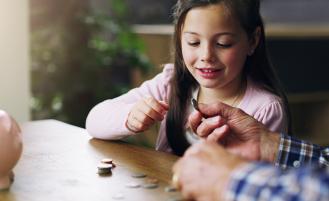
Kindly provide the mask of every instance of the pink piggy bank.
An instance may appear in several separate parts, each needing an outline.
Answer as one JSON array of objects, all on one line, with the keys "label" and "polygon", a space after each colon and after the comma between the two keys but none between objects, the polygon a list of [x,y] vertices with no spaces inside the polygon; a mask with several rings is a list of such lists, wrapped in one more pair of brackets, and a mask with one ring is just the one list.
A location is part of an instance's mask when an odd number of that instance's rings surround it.
[{"label": "pink piggy bank", "polygon": [[22,152],[22,142],[21,131],[18,125],[14,119],[9,116],[6,112],[0,110],[0,190],[4,190],[9,188],[13,180],[13,174],[12,169],[16,164],[20,157]]}]

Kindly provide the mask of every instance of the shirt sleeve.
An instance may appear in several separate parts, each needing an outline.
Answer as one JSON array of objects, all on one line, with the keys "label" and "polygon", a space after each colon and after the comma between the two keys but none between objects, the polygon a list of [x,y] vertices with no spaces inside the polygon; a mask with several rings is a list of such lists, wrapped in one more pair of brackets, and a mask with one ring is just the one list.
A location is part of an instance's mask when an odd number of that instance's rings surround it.
[{"label": "shirt sleeve", "polygon": [[288,132],[287,118],[282,104],[278,101],[274,101],[274,102],[264,106],[255,114],[255,118],[262,123],[270,130],[274,132]]},{"label": "shirt sleeve", "polygon": [[111,140],[122,139],[120,138],[135,134],[128,130],[125,125],[128,115],[132,107],[141,99],[148,96],[151,96],[158,100],[168,101],[169,83],[173,74],[173,64],[168,64],[164,67],[163,71],[152,79],[144,82],[140,87],[131,90],[125,94],[113,99],[109,99],[102,102],[93,107],[89,113],[86,120],[86,128],[89,134],[95,138]]},{"label": "shirt sleeve", "polygon": [[280,167],[284,169],[287,168],[293,168],[291,167],[297,168],[301,166],[313,164],[323,166],[329,167],[329,147],[323,147],[306,142],[307,141],[300,140],[284,134],[281,134],[279,149],[275,165]]},{"label": "shirt sleeve", "polygon": [[316,200],[323,201],[328,200],[329,196],[329,169],[324,167],[316,166],[306,166],[296,169],[292,169],[285,171],[277,167],[275,167],[269,164],[261,163],[253,163],[236,170],[232,175],[231,180],[227,187],[224,200],[234,201],[257,200],[296,201]]}]

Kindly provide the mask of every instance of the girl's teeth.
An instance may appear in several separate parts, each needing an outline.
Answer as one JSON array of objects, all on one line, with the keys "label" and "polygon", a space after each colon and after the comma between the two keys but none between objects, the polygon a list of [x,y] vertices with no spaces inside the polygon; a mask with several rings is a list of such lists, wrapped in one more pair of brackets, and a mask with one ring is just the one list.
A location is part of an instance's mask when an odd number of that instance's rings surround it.
[{"label": "girl's teeth", "polygon": [[207,70],[203,69],[202,71],[208,73],[214,72],[214,70]]}]

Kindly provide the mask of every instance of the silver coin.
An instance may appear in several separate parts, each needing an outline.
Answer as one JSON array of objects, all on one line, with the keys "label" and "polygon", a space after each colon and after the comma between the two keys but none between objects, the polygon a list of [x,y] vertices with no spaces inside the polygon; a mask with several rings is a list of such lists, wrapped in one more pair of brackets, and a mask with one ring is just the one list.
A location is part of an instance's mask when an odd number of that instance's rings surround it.
[{"label": "silver coin", "polygon": [[97,173],[100,175],[111,174],[112,173],[111,169],[98,169]]},{"label": "silver coin", "polygon": [[143,173],[134,173],[130,175],[134,178],[145,178],[147,175]]},{"label": "silver coin", "polygon": [[143,188],[150,189],[154,189],[158,187],[158,184],[152,183],[146,183],[142,185]]},{"label": "silver coin", "polygon": [[98,169],[101,170],[110,169],[111,171],[112,165],[112,164],[103,163],[99,163],[97,166]]},{"label": "silver coin", "polygon": [[150,183],[157,184],[159,183],[159,180],[155,178],[148,178],[147,180],[146,178],[146,183]]},{"label": "silver coin", "polygon": [[98,163],[97,169],[98,167],[98,172],[96,173],[101,174],[107,174],[111,173],[111,171],[112,165],[110,164],[100,163],[99,165]]},{"label": "silver coin", "polygon": [[176,192],[177,190],[178,189],[172,186],[166,186],[164,190],[166,191],[164,192]]},{"label": "silver coin", "polygon": [[167,200],[168,201],[183,201],[185,200],[181,197],[172,197]]},{"label": "silver coin", "polygon": [[139,183],[133,182],[128,182],[130,183],[126,183],[126,187],[131,188],[139,188],[141,185]]},{"label": "silver coin", "polygon": [[101,160],[101,163],[112,164],[113,163],[113,159],[109,158],[105,158]]},{"label": "silver coin", "polygon": [[199,111],[198,104],[197,99],[196,101],[193,97],[191,100],[192,105],[195,110]]},{"label": "silver coin", "polygon": [[120,200],[124,199],[124,195],[122,193],[118,193],[112,196],[112,198],[116,200]]}]

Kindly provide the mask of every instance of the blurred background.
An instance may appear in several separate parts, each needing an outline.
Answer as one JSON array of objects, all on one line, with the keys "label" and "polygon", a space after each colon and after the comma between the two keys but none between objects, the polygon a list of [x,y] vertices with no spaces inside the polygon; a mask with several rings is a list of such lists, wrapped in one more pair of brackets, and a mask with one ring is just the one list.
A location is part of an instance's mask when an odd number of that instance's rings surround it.
[{"label": "blurred background", "polygon": [[[120,95],[161,71],[162,65],[171,61],[172,39],[171,10],[176,0],[35,0],[0,0],[0,7],[0,89],[1,93],[0,108],[5,110],[20,122],[43,119],[57,119],[83,128],[85,119],[90,109],[100,101]],[[329,11],[329,0],[263,0],[261,10],[266,26],[268,48],[272,61],[278,72],[288,95],[293,117],[293,126],[296,136],[324,145],[329,145]],[[151,147],[155,145],[157,124],[151,130],[127,141]]]}]

